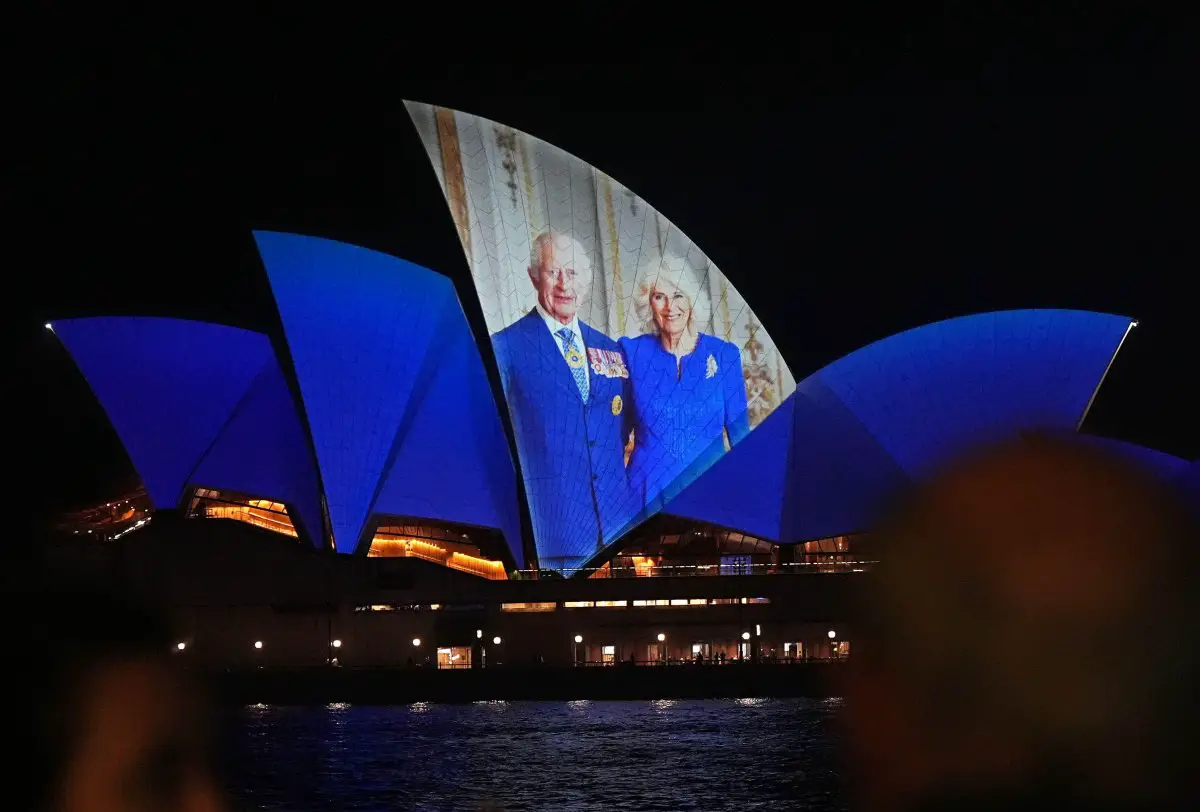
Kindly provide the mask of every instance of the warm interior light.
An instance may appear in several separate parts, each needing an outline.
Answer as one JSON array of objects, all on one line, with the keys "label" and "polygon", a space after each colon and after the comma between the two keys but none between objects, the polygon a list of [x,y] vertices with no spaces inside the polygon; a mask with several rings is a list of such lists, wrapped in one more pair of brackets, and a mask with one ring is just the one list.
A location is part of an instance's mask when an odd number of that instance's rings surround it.
[{"label": "warm interior light", "polygon": [[643,556],[631,556],[631,563],[636,577],[649,577],[653,575],[653,569],[656,563],[655,559]]},{"label": "warm interior light", "polygon": [[368,553],[368,557],[406,557],[417,558],[492,580],[505,580],[508,576],[503,562],[491,560],[465,552],[449,549],[444,545],[429,540],[413,538],[397,538],[379,535],[375,535]]},{"label": "warm interior light", "polygon": [[217,519],[227,519],[238,521],[295,538],[298,534],[283,504],[251,499],[244,503],[228,503],[210,502],[206,504],[204,514],[206,518]]}]

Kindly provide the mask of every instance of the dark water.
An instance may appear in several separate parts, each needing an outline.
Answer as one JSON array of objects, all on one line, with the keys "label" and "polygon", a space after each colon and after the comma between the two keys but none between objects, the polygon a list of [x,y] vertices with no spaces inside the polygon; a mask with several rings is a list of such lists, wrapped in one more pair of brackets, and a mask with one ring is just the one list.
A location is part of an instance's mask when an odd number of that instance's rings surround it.
[{"label": "dark water", "polygon": [[719,701],[427,704],[388,708],[335,705],[324,708],[247,707],[231,719],[229,778],[243,809],[274,810],[591,810],[844,810],[832,724],[841,700],[723,700]]}]

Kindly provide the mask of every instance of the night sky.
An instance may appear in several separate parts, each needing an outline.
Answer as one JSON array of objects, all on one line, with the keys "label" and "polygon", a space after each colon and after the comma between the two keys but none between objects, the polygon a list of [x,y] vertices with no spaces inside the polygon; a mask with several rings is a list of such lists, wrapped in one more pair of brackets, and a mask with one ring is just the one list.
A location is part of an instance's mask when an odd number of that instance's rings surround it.
[{"label": "night sky", "polygon": [[[620,65],[483,64],[448,68],[433,56],[408,63],[362,56],[349,42],[346,59],[299,48],[286,55],[164,39],[151,51],[81,34],[59,38],[22,96],[30,109],[14,128],[29,139],[18,174],[28,185],[8,265],[17,295],[8,300],[15,399],[23,415],[12,441],[30,518],[111,494],[138,481],[101,409],[62,347],[41,325],[49,319],[102,314],[148,314],[211,320],[280,334],[279,322],[250,236],[253,228],[294,231],[344,240],[400,256],[451,276],[476,327],[483,325],[468,270],[438,185],[401,102],[406,97],[473,112],[522,129],[582,157],[639,193],[693,238],[743,293],[779,345],[797,380],[863,344],[929,321],[985,310],[1018,307],[1070,307],[1126,314],[1141,320],[1110,373],[1084,428],[1192,458],[1200,456],[1194,420],[1200,409],[1196,388],[1197,160],[1200,130],[1184,39],[1137,27],[1092,39],[885,37],[866,43],[809,34],[763,51],[680,45],[644,48]],[[762,64],[697,65],[717,58]],[[764,64],[789,55],[795,64]]]}]

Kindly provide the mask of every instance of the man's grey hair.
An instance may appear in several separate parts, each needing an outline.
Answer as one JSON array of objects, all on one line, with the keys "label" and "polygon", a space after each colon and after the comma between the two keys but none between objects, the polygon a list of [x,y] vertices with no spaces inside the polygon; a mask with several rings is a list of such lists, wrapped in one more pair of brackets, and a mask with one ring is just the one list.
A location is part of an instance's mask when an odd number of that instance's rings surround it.
[{"label": "man's grey hair", "polygon": [[692,308],[690,324],[695,333],[711,329],[711,304],[707,283],[707,261],[700,257],[704,264],[703,270],[697,268],[692,261],[668,252],[659,257],[656,252],[648,261],[643,262],[635,278],[634,301],[638,324],[642,333],[657,334],[659,330],[650,301],[653,293],[661,287],[674,287],[686,296]]},{"label": "man's grey hair", "polygon": [[574,269],[578,272],[582,272],[591,275],[593,270],[590,256],[580,241],[570,234],[565,232],[547,231],[537,236],[532,242],[530,255],[529,270],[540,269],[542,265],[545,248],[548,245],[571,256],[574,262]]}]

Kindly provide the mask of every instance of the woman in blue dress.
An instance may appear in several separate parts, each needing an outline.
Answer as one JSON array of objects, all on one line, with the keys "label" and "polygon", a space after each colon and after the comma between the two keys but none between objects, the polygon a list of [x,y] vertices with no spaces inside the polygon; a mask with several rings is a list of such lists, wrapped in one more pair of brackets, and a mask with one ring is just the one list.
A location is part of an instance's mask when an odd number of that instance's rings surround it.
[{"label": "woman in blue dress", "polygon": [[634,446],[627,471],[630,485],[644,499],[643,517],[661,507],[749,432],[747,398],[738,346],[698,330],[708,320],[708,301],[698,274],[686,262],[669,256],[639,275],[635,303],[644,334],[619,340],[627,360],[633,399]]}]

